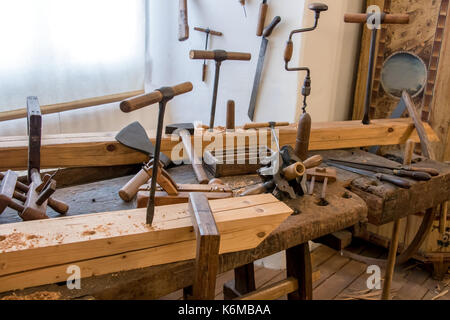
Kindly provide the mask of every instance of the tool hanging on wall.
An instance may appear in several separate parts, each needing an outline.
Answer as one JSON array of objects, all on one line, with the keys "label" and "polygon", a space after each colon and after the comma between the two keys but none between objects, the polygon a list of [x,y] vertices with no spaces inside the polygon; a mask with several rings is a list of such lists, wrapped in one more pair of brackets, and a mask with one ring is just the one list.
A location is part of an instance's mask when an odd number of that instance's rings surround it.
[{"label": "tool hanging on wall", "polygon": [[244,11],[245,18],[247,18],[246,5],[246,1],[244,0],[239,0],[239,2],[242,6]]},{"label": "tool hanging on wall", "polygon": [[196,50],[192,50],[190,53],[190,59],[199,60],[215,60],[216,64],[214,86],[212,101],[211,109],[211,113],[209,127],[210,130],[213,130],[214,126],[216,109],[218,88],[219,82],[220,70],[222,62],[228,60],[248,61],[252,58],[250,53],[233,52],[227,52],[223,50],[206,51]]},{"label": "tool hanging on wall", "polygon": [[315,22],[313,27],[294,30],[290,33],[289,39],[287,42],[284,55],[285,65],[285,69],[288,71],[306,71],[307,73],[302,89],[303,101],[303,113],[300,118],[298,124],[298,129],[295,150],[296,155],[302,160],[306,159],[309,147],[309,143],[311,128],[311,116],[306,112],[307,102],[307,98],[311,92],[311,84],[310,69],[307,67],[289,68],[289,62],[291,61],[293,53],[293,43],[292,38],[294,34],[308,32],[315,30],[317,27],[321,12],[328,10],[328,6],[320,3],[314,3],[309,5],[309,9],[315,12]]},{"label": "tool hanging on wall", "polygon": [[179,30],[178,37],[179,41],[184,41],[188,39],[189,37],[188,13],[187,2],[187,0],[179,0]]},{"label": "tool hanging on wall", "polygon": [[[195,27],[194,26],[194,30],[206,33],[205,50],[205,51],[208,50],[209,40],[210,35],[213,36],[220,36],[224,35],[220,32],[212,30],[208,28],[204,29],[205,28]],[[206,58],[203,63],[202,76],[202,81],[205,82],[206,80],[207,69],[208,65],[207,66]]]},{"label": "tool hanging on wall", "polygon": [[41,148],[42,117],[39,104],[37,97],[27,97],[27,121],[29,141],[28,154],[28,180],[29,186],[18,181],[18,175],[14,172],[9,170],[4,174],[0,173],[1,184],[0,185],[0,214],[8,207],[17,211],[20,217],[25,221],[47,219],[47,205],[60,214],[66,214],[69,208],[67,204],[51,197],[56,190],[56,182],[50,174],[45,175],[43,180],[41,180],[40,168]]},{"label": "tool hanging on wall", "polygon": [[270,24],[263,30],[261,45],[259,54],[259,58],[255,75],[253,87],[249,107],[248,114],[249,118],[253,121],[255,112],[256,105],[259,86],[264,65],[265,55],[266,55],[267,47],[269,41],[268,38],[272,33],[276,26],[281,22],[281,18],[277,15]]},{"label": "tool hanging on wall", "polygon": [[146,94],[142,96],[126,100],[121,103],[120,108],[123,112],[128,113],[159,102],[159,110],[154,159],[154,167],[152,171],[152,177],[149,200],[147,209],[146,222],[147,224],[151,225],[154,217],[156,184],[159,170],[161,144],[165,111],[167,103],[176,96],[192,91],[193,89],[192,83],[186,82],[173,87],[163,87],[151,93]]},{"label": "tool hanging on wall", "polygon": [[364,116],[362,122],[366,125],[370,124],[370,110],[372,86],[375,60],[375,53],[377,42],[378,29],[381,28],[381,24],[409,24],[409,14],[402,14],[370,13],[368,14],[345,14],[344,19],[345,23],[367,23],[367,26],[372,29],[371,36],[371,42],[369,56],[367,80],[364,107]]},{"label": "tool hanging on wall", "polygon": [[262,35],[265,24],[266,17],[268,9],[268,7],[267,0],[263,0],[260,6],[258,17],[258,21],[256,33],[257,36],[261,36]]}]

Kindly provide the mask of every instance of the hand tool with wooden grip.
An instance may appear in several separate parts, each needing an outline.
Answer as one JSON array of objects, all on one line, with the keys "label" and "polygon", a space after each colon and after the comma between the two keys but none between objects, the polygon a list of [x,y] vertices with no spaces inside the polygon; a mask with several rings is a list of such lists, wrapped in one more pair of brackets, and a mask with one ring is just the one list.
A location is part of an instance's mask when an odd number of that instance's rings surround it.
[{"label": "hand tool with wooden grip", "polygon": [[331,162],[326,162],[330,164],[329,165],[348,171],[358,174],[376,179],[382,181],[388,182],[405,189],[409,189],[411,187],[411,183],[409,181],[392,175],[380,173],[375,173],[371,171],[360,169],[342,165],[337,163]]},{"label": "hand tool with wooden grip", "polygon": [[363,124],[367,125],[370,124],[370,108],[372,91],[372,87],[374,67],[376,57],[375,53],[377,42],[377,36],[378,30],[381,26],[377,25],[378,22],[382,24],[409,24],[409,16],[405,14],[388,14],[382,13],[356,14],[350,13],[344,15],[344,21],[347,23],[365,23],[372,28],[371,34],[368,69],[364,107],[364,111]]},{"label": "hand tool with wooden grip", "polygon": [[247,18],[246,6],[246,1],[244,0],[238,0],[241,5],[242,5],[244,12],[244,16]]},{"label": "hand tool with wooden grip", "polygon": [[267,0],[263,0],[260,6],[258,17],[258,21],[256,33],[257,36],[261,36],[262,35],[265,24],[266,17],[268,9],[268,7]]},{"label": "hand tool with wooden grip", "polygon": [[189,37],[188,13],[187,2],[187,0],[179,0],[179,30],[178,37],[179,41],[184,41],[188,39]]},{"label": "hand tool with wooden grip", "polygon": [[219,83],[220,70],[222,62],[227,60],[248,61],[252,58],[250,53],[233,52],[227,52],[223,50],[206,51],[196,50],[192,50],[190,53],[190,59],[215,60],[216,64],[215,73],[214,87],[211,108],[211,113],[209,127],[210,130],[213,130],[214,126],[215,117],[217,100],[218,87]]},{"label": "hand tool with wooden grip", "polygon": [[[208,28],[204,29],[205,28],[194,27],[194,30],[206,33],[205,50],[208,50],[209,39],[210,35],[213,36],[220,36],[224,35],[220,32],[212,30]],[[206,62],[206,60],[205,59],[203,63],[202,76],[202,81],[204,82],[206,81],[207,67],[208,66]]]},{"label": "hand tool with wooden grip", "polygon": [[253,121],[255,112],[258,92],[259,87],[262,73],[264,65],[265,57],[269,40],[267,39],[272,33],[276,26],[281,22],[281,18],[277,15],[270,24],[263,30],[261,45],[259,54],[259,58],[255,74],[252,92],[250,101],[249,105],[248,114],[249,118]]},{"label": "hand tool with wooden grip", "polygon": [[151,185],[149,202],[148,203],[146,219],[147,224],[151,225],[153,221],[155,206],[154,199],[155,201],[156,184],[158,175],[160,150],[161,150],[161,144],[163,129],[164,116],[167,103],[176,96],[189,92],[193,90],[193,85],[189,81],[172,87],[163,87],[151,93],[138,97],[126,100],[121,103],[120,107],[122,111],[128,113],[159,102],[159,110],[157,132],[154,157],[154,168],[153,168]]},{"label": "hand tool with wooden grip", "polygon": [[226,125],[226,129],[230,131],[235,130],[235,103],[233,100],[229,100],[227,103],[227,108]]},{"label": "hand tool with wooden grip", "polygon": [[415,180],[422,181],[428,181],[432,179],[431,175],[425,172],[415,171],[404,170],[400,168],[392,168],[392,169],[381,166],[373,165],[365,163],[360,163],[351,161],[347,161],[334,159],[327,159],[331,163],[339,163],[351,167],[358,168],[375,172],[393,175],[400,177],[410,178]]},{"label": "hand tool with wooden grip", "polygon": [[[265,122],[263,123],[248,123],[243,126],[243,128],[244,130],[253,129],[270,128],[271,124],[269,122]],[[288,126],[291,124],[288,122],[275,122],[275,127],[281,127]]]},{"label": "hand tool with wooden grip", "polygon": [[315,19],[314,26],[309,28],[304,28],[291,31],[288,41],[287,40],[284,56],[286,71],[291,71],[295,72],[302,71],[306,71],[307,75],[306,75],[302,89],[303,103],[303,113],[300,117],[298,124],[298,129],[295,150],[296,155],[302,160],[306,159],[309,147],[310,134],[311,128],[311,116],[306,112],[307,102],[307,98],[311,92],[311,76],[310,78],[311,70],[307,67],[299,67],[295,68],[289,67],[289,62],[291,61],[293,53],[293,43],[292,39],[294,34],[308,32],[315,30],[317,27],[321,12],[327,11],[329,6],[319,3],[313,3],[309,5],[309,9],[315,12]]},{"label": "hand tool with wooden grip", "polygon": [[192,167],[197,179],[200,184],[208,184],[209,179],[203,167],[202,162],[202,157],[197,154],[195,149],[192,144],[191,140],[191,136],[194,135],[195,130],[194,128],[194,124],[188,127],[184,124],[177,125],[176,124],[166,126],[165,133],[179,135],[181,139],[186,153],[191,163]]}]

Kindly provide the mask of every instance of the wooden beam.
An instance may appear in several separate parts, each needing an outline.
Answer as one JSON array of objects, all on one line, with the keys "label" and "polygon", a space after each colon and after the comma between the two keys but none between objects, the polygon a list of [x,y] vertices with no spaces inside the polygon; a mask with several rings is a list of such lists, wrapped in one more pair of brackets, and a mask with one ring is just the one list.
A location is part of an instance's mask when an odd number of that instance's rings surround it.
[{"label": "wooden beam", "polygon": [[[145,93],[145,90],[137,90],[137,91],[115,94],[104,96],[98,97],[79,100],[70,102],[41,106],[41,114],[49,114],[72,110],[81,108],[90,107],[112,103],[121,101]],[[0,122],[10,120],[23,118],[27,116],[27,108],[17,109],[8,111],[0,112]]]},{"label": "wooden beam", "polygon": [[[141,163],[148,160],[147,156],[120,144],[115,139],[116,131],[107,133],[92,133],[49,135],[43,137],[41,152],[41,168],[108,166],[123,165]],[[373,120],[370,125],[364,125],[359,121],[329,122],[313,124],[312,128],[310,150],[323,150],[360,147],[379,145],[389,145],[404,144],[409,139],[420,142],[411,119],[389,119],[387,120]],[[9,170],[22,170],[27,167],[28,151],[28,138],[24,136],[0,137],[0,171]],[[203,140],[203,149],[207,148],[216,138],[222,138],[222,145],[225,146],[227,139],[236,141],[245,139],[247,146],[250,138],[258,140],[258,133],[263,131],[244,131],[239,129],[235,132],[206,132],[199,138]],[[279,127],[279,133],[280,145],[295,145],[297,130],[295,124],[288,127]],[[177,137],[164,136],[161,148],[166,155],[171,156],[171,152],[176,146],[180,147],[180,141]],[[424,127],[431,142],[439,141],[437,136],[428,124],[424,123]],[[267,141],[262,143],[270,146],[270,131],[264,129],[267,134]],[[153,130],[148,132],[150,138],[155,136]]]},{"label": "wooden beam", "polygon": [[[141,209],[76,216],[40,221],[25,222],[0,226],[0,292],[66,281],[68,276],[67,271],[68,266],[73,265],[80,267],[82,278],[141,268],[196,258],[196,244],[195,235],[192,231],[192,224],[187,204],[183,204],[156,208],[154,223],[151,227],[145,224],[145,209]],[[210,205],[221,237],[219,254],[251,249],[257,246],[292,213],[291,209],[271,195],[256,196],[210,201]]]}]

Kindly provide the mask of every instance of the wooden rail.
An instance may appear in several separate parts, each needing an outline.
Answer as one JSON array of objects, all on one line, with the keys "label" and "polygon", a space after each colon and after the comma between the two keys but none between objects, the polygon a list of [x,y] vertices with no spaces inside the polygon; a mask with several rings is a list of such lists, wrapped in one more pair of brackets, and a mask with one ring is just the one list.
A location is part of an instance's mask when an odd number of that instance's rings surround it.
[{"label": "wooden rail", "polygon": [[[43,136],[41,152],[41,168],[79,167],[124,165],[141,163],[148,160],[145,155],[122,145],[114,139],[116,132],[107,133],[91,133],[51,135]],[[419,138],[415,130],[414,125],[411,119],[390,119],[386,120],[373,120],[370,125],[362,125],[360,121],[313,123],[312,127],[310,147],[311,150],[325,150],[362,147],[377,145],[388,145],[405,144],[408,139],[419,142]],[[8,169],[19,170],[27,168],[28,150],[28,138],[24,136],[0,137],[0,172]],[[285,127],[279,127],[279,135],[280,145],[295,145],[297,129],[295,125]],[[226,145],[226,139],[231,137],[236,140],[240,137],[245,138],[248,146],[249,137],[253,135],[257,140],[258,131],[249,131],[239,130],[235,132],[221,132],[219,137],[223,138],[223,145]],[[181,142],[177,137],[164,136],[160,150],[170,157],[172,149]],[[431,142],[439,141],[435,133],[428,124],[424,123],[425,130]],[[203,138],[203,149],[211,144],[212,139],[216,133],[205,132]],[[267,143],[270,147],[270,130],[264,129],[267,133]],[[148,131],[149,137],[155,137],[154,132]]]}]

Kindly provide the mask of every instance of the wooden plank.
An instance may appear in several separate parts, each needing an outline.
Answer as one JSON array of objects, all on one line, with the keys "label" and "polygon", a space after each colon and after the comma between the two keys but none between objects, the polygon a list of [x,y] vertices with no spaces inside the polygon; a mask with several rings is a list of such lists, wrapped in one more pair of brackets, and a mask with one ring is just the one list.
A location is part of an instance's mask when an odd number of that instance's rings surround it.
[{"label": "wooden plank", "polygon": [[[37,222],[2,225],[0,233],[6,238],[1,243],[0,263],[3,267],[0,288],[2,292],[14,289],[57,282],[66,277],[67,264],[76,264],[81,268],[82,278],[86,277],[191,259],[195,257],[195,238],[186,205],[167,206],[157,208],[153,227],[145,226],[145,210],[135,210],[56,219],[49,220],[49,225]],[[246,197],[224,200],[211,201],[211,206],[221,235],[220,254],[254,248],[262,241],[285,219],[289,216],[292,210],[269,194],[263,197],[253,198]]]},{"label": "wooden plank", "polygon": [[[41,168],[105,166],[111,166],[141,163],[147,160],[147,156],[132,149],[123,146],[114,139],[116,132],[108,132],[106,133],[92,133],[49,135],[43,137],[41,152]],[[420,142],[411,119],[397,119],[393,120],[373,120],[371,124],[366,126],[362,125],[360,121],[313,123],[310,146],[310,150],[324,150],[379,145],[389,145],[404,144],[410,138],[416,142]],[[27,157],[28,141],[26,136],[0,137],[0,170],[21,170],[27,167]],[[247,146],[250,140],[258,141],[258,133],[263,131],[250,130],[246,131],[238,130],[234,132],[217,132],[213,133],[205,132],[203,136],[191,138],[202,141],[204,150],[215,145],[215,135],[222,138],[222,145],[226,145],[226,141],[245,141]],[[297,131],[295,125],[279,129],[280,145],[295,145]],[[163,136],[161,149],[166,155],[176,157],[171,151],[181,147],[179,138],[175,137]],[[439,139],[428,124],[424,124],[428,136],[431,142],[435,142]],[[260,143],[270,146],[270,133],[265,129],[267,136],[267,140]],[[154,131],[148,131],[149,137],[155,137]]]},{"label": "wooden plank", "polygon": [[[143,94],[146,91],[142,90],[137,90],[137,91],[115,94],[99,97],[86,99],[63,103],[41,106],[41,114],[49,114],[89,107],[107,104],[117,102],[136,96]],[[27,116],[27,108],[21,108],[8,111],[0,112],[0,122],[3,121],[23,118]]]}]

